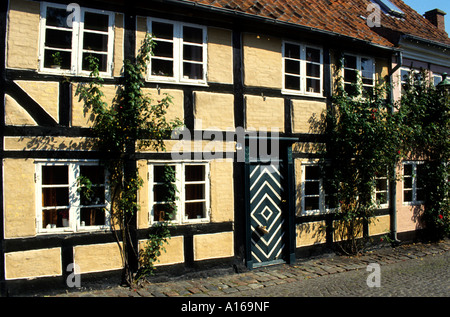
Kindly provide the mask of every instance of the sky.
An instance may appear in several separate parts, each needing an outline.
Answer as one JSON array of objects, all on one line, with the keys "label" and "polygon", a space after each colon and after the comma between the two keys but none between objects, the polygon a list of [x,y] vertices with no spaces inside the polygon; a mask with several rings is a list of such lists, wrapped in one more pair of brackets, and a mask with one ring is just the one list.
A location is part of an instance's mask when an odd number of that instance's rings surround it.
[{"label": "sky", "polygon": [[437,8],[442,10],[448,14],[445,17],[445,21],[446,31],[449,35],[450,33],[450,0],[403,0],[403,2],[410,6],[412,8],[420,14],[422,15],[427,11],[432,10]]}]

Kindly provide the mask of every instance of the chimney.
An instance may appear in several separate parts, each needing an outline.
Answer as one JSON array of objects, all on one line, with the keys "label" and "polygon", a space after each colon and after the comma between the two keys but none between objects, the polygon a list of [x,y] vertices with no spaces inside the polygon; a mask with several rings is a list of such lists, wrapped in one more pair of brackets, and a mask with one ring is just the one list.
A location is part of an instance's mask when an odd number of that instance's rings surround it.
[{"label": "chimney", "polygon": [[439,9],[435,9],[430,11],[425,12],[424,17],[428,20],[440,30],[445,32],[445,21],[444,17],[446,14],[445,12]]}]

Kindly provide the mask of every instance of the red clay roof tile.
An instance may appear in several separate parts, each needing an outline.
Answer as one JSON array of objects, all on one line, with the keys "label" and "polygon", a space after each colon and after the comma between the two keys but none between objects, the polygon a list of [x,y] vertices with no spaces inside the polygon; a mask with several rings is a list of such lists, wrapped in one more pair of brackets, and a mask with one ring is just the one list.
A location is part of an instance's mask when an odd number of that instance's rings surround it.
[{"label": "red clay roof tile", "polygon": [[396,45],[395,40],[382,35],[388,31],[397,35],[408,34],[428,40],[450,45],[450,40],[446,32],[441,31],[422,16],[400,0],[389,0],[405,13],[404,18],[399,18],[382,14],[381,21],[382,28],[370,28],[363,17],[368,17],[367,5],[371,3],[371,0],[256,0],[185,0],[204,5],[236,11],[247,14],[313,28],[363,40],[379,45],[391,47]]}]

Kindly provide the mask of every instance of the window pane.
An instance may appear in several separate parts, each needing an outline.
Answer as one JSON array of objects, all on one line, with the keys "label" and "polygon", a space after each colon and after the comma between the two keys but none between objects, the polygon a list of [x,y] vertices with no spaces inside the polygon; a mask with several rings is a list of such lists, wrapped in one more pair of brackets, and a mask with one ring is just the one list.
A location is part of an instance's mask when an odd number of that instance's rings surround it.
[{"label": "window pane", "polygon": [[319,197],[305,197],[305,210],[318,210],[319,208]]},{"label": "window pane", "polygon": [[43,188],[42,191],[42,206],[45,207],[68,206],[69,204],[69,188],[67,187],[63,187],[61,188]]},{"label": "window pane", "polygon": [[93,226],[104,225],[105,223],[105,213],[103,209],[104,208],[81,208],[80,215],[81,226]]},{"label": "window pane", "polygon": [[109,16],[107,15],[94,13],[90,12],[86,12],[85,14],[84,27],[85,29],[108,32],[109,19]]},{"label": "window pane", "polygon": [[321,93],[320,92],[320,80],[307,78],[307,92]]},{"label": "window pane", "polygon": [[306,60],[312,62],[320,63],[320,50],[306,47]]},{"label": "window pane", "polygon": [[[49,68],[53,66],[60,66],[61,69],[70,69],[71,67],[71,52],[54,50],[45,49],[44,56],[44,67]],[[58,54],[61,59],[61,61],[59,65],[58,64],[58,63],[55,59],[55,55],[56,53],[60,53]]]},{"label": "window pane", "polygon": [[173,38],[173,26],[174,25],[165,23],[157,22],[152,22],[152,34],[157,38],[165,39],[169,39],[172,40]]},{"label": "window pane", "polygon": [[94,51],[107,52],[108,50],[108,36],[106,35],[93,33],[85,32],[83,36],[84,36],[83,41],[83,49],[88,50]]},{"label": "window pane", "polygon": [[156,44],[153,51],[154,55],[155,56],[162,57],[173,58],[173,43],[170,42],[156,41]]},{"label": "window pane", "polygon": [[197,43],[202,44],[203,42],[203,30],[199,28],[189,27],[185,27],[187,26],[183,27],[183,41],[186,42]]},{"label": "window pane", "polygon": [[187,202],[185,204],[185,217],[186,215],[188,219],[193,219],[204,218],[205,204],[204,202],[195,202],[191,203]]},{"label": "window pane", "polygon": [[411,164],[408,164],[404,165],[404,176],[412,176],[413,172],[412,174],[413,169]]},{"label": "window pane", "polygon": [[296,90],[300,90],[300,77],[286,75],[285,78],[285,88],[287,89]]},{"label": "window pane", "polygon": [[170,199],[169,192],[166,186],[164,185],[154,185],[153,187],[153,191],[154,195],[153,198],[154,202],[166,202]]},{"label": "window pane", "polygon": [[201,79],[203,79],[203,65],[201,64],[196,64],[185,62],[183,64],[183,76],[184,78],[200,80]]},{"label": "window pane", "polygon": [[[153,167],[153,181],[156,183],[161,183],[165,181],[165,171],[171,169],[174,174],[175,170],[175,166],[164,166],[158,165]],[[174,178],[169,181],[174,182],[175,182],[177,178],[173,177]]]},{"label": "window pane", "polygon": [[45,185],[64,185],[68,184],[68,166],[42,166],[42,184]]},{"label": "window pane", "polygon": [[404,180],[404,188],[412,188],[413,180],[412,182],[412,177],[405,177]]},{"label": "window pane", "polygon": [[104,168],[100,166],[91,166],[83,165],[81,166],[80,167],[80,172],[81,176],[87,177],[94,184],[99,184],[103,185],[105,181],[105,177]]},{"label": "window pane", "polygon": [[285,46],[285,57],[291,58],[300,59],[300,46],[298,45],[286,43]]},{"label": "window pane", "polygon": [[174,212],[169,204],[155,204],[153,207],[153,217],[154,221],[162,221],[167,220],[168,217],[170,220],[174,220],[176,216],[176,213]]},{"label": "window pane", "polygon": [[42,228],[49,228],[68,227],[69,225],[69,210],[67,209],[61,209],[59,210],[44,210],[42,213]]},{"label": "window pane", "polygon": [[308,195],[319,195],[320,193],[320,183],[318,182],[305,182],[305,194]]},{"label": "window pane", "polygon": [[320,65],[315,64],[307,63],[306,68],[307,72],[307,76],[313,77],[320,78]]},{"label": "window pane", "polygon": [[186,182],[195,181],[204,181],[205,179],[205,166],[203,165],[186,165],[185,168],[185,180]]},{"label": "window pane", "polygon": [[412,190],[405,190],[404,193],[404,201],[407,202],[411,202],[412,200]]},{"label": "window pane", "polygon": [[183,59],[185,60],[201,62],[203,61],[203,48],[199,46],[185,45],[183,47]]},{"label": "window pane", "polygon": [[68,12],[64,9],[49,7],[47,7],[46,16],[46,25],[51,26],[65,28],[70,28],[67,24],[67,18],[71,13],[72,12]]},{"label": "window pane", "polygon": [[171,61],[155,59],[152,59],[151,64],[151,75],[156,76],[173,77],[173,62]]},{"label": "window pane", "polygon": [[387,189],[388,183],[387,185],[387,180],[385,179],[377,179],[376,182],[376,190],[379,191],[386,191]]},{"label": "window pane", "polygon": [[423,164],[419,164],[417,165],[416,166],[416,183],[418,188],[422,188],[424,186],[424,182],[423,182],[425,178],[426,172]]},{"label": "window pane", "polygon": [[307,166],[305,170],[305,179],[310,180],[319,180],[321,177],[320,167],[318,166]]},{"label": "window pane", "polygon": [[345,55],[344,58],[344,67],[348,68],[357,69],[357,58],[355,56]]},{"label": "window pane", "polygon": [[91,71],[88,57],[91,56],[92,56],[98,59],[98,63],[99,71],[104,72],[108,71],[107,70],[107,55],[105,54],[85,53],[83,53],[82,70],[87,71]]},{"label": "window pane", "polygon": [[300,62],[298,61],[285,59],[285,73],[296,74],[300,74]]},{"label": "window pane", "polygon": [[381,193],[377,193],[376,196],[376,200],[377,204],[386,204],[388,201],[387,193],[383,192]]},{"label": "window pane", "polygon": [[188,184],[186,185],[185,186],[185,199],[186,201],[191,200],[196,200],[205,199],[205,185],[203,184]]},{"label": "window pane", "polygon": [[355,96],[359,95],[359,92],[358,85],[351,83],[353,84],[346,84],[345,83],[344,88],[346,92],[349,96]]},{"label": "window pane", "polygon": [[45,46],[48,47],[66,49],[72,49],[72,32],[70,31],[60,30],[48,29],[46,30],[45,39]]},{"label": "window pane", "polygon": [[98,184],[95,188],[94,186],[89,190],[86,188],[82,188],[80,192],[81,200],[81,205],[87,206],[90,205],[103,205],[105,202],[105,190],[104,186],[98,186]]},{"label": "window pane", "polygon": [[344,69],[344,81],[347,82],[356,83],[357,81],[357,71],[353,70]]}]

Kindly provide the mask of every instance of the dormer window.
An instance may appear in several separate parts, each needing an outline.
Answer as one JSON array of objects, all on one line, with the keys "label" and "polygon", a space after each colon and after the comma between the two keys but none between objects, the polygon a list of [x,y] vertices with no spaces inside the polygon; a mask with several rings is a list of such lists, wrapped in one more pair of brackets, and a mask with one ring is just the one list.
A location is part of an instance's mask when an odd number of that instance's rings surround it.
[{"label": "dormer window", "polygon": [[378,4],[383,11],[384,12],[387,14],[398,17],[402,17],[405,15],[404,12],[391,2],[392,1],[386,0],[373,0],[374,3]]}]

